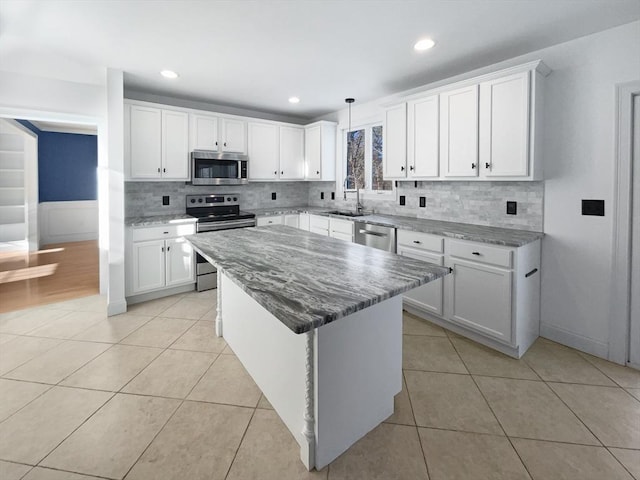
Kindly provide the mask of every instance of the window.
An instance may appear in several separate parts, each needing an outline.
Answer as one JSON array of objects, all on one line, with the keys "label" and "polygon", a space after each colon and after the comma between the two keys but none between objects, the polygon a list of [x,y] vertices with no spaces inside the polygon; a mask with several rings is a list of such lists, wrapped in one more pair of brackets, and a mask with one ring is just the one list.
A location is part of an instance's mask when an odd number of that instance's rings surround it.
[{"label": "window", "polygon": [[383,125],[373,125],[347,132],[346,165],[346,173],[345,180],[346,190],[353,190],[357,188],[374,193],[381,193],[393,190],[393,182],[383,180]]}]

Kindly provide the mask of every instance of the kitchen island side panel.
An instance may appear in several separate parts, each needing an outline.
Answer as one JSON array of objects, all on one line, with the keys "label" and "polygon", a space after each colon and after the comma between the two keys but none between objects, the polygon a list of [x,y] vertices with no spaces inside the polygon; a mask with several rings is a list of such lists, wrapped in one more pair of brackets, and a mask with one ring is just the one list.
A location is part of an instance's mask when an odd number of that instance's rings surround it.
[{"label": "kitchen island side panel", "polygon": [[[319,471],[393,413],[395,395],[402,390],[402,296],[397,296],[314,330],[313,395],[315,443],[314,465]],[[306,360],[306,334],[295,334],[280,321],[250,297],[228,277],[222,273],[221,289],[223,332],[226,340],[301,447],[302,453],[307,442],[303,432],[305,426]]]}]

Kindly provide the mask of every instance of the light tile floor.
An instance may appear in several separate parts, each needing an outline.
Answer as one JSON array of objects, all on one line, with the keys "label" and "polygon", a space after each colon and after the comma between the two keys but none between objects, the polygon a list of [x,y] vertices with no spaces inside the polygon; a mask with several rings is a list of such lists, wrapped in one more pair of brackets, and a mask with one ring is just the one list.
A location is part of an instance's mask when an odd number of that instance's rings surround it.
[{"label": "light tile floor", "polygon": [[127,314],[106,318],[104,298],[96,296],[0,315],[0,480],[165,479],[247,479],[276,480],[316,478],[328,480],[357,479],[462,479],[607,480],[640,478],[640,373],[540,338],[522,360],[514,360],[405,313],[404,322],[404,367],[403,390],[396,398],[394,414],[321,472],[305,472],[295,441],[223,339],[214,336],[215,291],[179,295],[132,306]]}]

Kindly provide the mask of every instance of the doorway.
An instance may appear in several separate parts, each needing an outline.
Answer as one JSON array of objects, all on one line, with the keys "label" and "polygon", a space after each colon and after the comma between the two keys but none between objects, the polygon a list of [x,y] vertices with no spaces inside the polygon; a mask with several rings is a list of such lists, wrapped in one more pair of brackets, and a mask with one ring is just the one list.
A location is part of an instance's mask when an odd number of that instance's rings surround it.
[{"label": "doorway", "polygon": [[[95,126],[47,120],[24,120],[0,119],[3,129],[0,141],[8,140],[10,154],[0,156],[0,161],[7,167],[12,167],[11,173],[0,181],[0,220],[5,223],[10,222],[15,237],[22,237],[23,241],[1,242],[0,247],[0,313],[93,295],[100,293],[100,264],[98,239],[97,164],[97,130]],[[23,150],[21,144],[31,140],[35,141],[34,154],[18,158]],[[4,192],[2,188],[8,181],[12,182]]]},{"label": "doorway", "polygon": [[629,363],[640,368],[640,94],[633,95],[632,146],[632,193],[631,263],[630,310]]},{"label": "doorway", "polygon": [[613,246],[613,262],[612,266],[610,332],[608,360],[640,369],[640,80],[623,84],[617,86],[617,139],[615,192],[616,196],[614,217]]}]

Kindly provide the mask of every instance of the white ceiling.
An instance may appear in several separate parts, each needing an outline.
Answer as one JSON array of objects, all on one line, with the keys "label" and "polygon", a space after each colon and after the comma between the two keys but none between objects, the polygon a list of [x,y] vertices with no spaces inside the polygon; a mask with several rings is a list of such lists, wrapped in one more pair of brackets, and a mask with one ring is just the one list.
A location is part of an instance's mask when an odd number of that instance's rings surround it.
[{"label": "white ceiling", "polygon": [[[172,0],[84,1],[52,0],[0,0],[0,69],[88,83],[104,83],[104,66],[125,70],[125,88],[171,96],[307,118],[344,108],[344,97],[353,97],[362,102],[428,83],[598,31],[640,19],[640,0],[260,0],[212,1]],[[433,50],[417,54],[412,47],[417,38],[430,36],[438,43]],[[171,82],[159,76],[161,68],[179,71],[180,78]],[[300,97],[302,102],[293,106],[286,101],[292,94]]]}]

